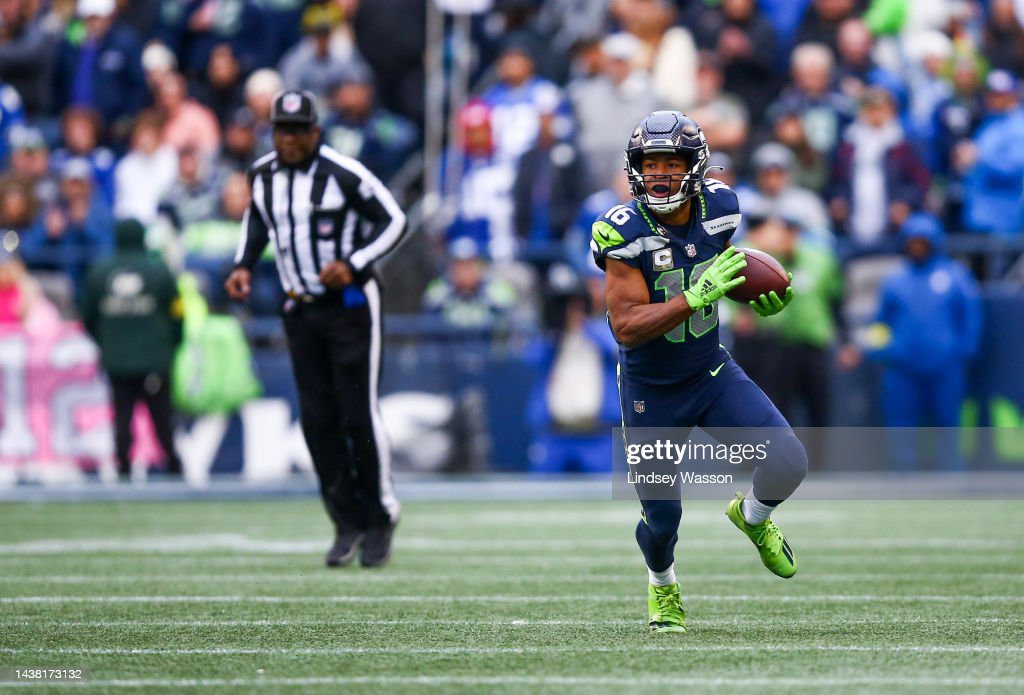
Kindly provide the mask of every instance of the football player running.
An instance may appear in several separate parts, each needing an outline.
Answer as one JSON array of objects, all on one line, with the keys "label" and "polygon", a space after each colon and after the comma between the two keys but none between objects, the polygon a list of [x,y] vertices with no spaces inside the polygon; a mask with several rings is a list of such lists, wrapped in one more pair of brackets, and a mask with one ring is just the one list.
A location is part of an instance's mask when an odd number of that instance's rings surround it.
[{"label": "football player running", "polygon": [[[633,202],[611,208],[593,224],[591,246],[596,262],[606,272],[606,295],[611,329],[619,345],[620,395],[624,429],[657,427],[772,428],[770,454],[755,467],[751,491],[730,501],[725,514],[753,542],[765,566],[779,577],[790,578],[797,572],[797,560],[784,535],[769,517],[773,510],[798,487],[807,472],[807,454],[783,416],[719,343],[717,301],[745,280],[739,273],[746,264],[743,253],[729,244],[741,218],[735,193],[723,182],[707,177],[709,150],[702,130],[695,121],[676,111],[654,111],[634,129],[625,151],[626,169]],[[685,616],[674,568],[674,552],[682,507],[680,499],[642,499],[642,514],[635,533],[649,571],[648,604],[650,631],[685,633]],[[750,304],[762,317],[781,311],[793,298],[790,286],[781,299],[773,292]]]}]

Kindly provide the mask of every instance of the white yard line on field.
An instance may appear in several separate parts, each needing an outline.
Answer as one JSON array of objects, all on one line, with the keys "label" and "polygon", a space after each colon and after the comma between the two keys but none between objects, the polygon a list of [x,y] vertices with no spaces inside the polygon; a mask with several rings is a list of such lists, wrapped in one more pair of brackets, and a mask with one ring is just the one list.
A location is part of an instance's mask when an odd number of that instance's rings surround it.
[{"label": "white yard line on field", "polygon": [[[645,575],[642,570],[632,573],[573,573],[517,574],[513,573],[467,574],[400,572],[390,572],[383,574],[324,572],[318,567],[315,571],[306,568],[286,574],[281,573],[211,574],[94,574],[50,575],[46,574],[0,575],[0,583],[101,584],[136,582],[171,582],[194,583],[229,582],[281,583],[314,582],[321,584],[328,582],[371,584],[398,582],[435,582],[447,583],[460,581],[530,583],[578,581],[603,582],[643,582]],[[1002,579],[1024,582],[1024,575],[1020,572],[934,572],[924,577],[919,573],[819,573],[804,572],[802,581],[845,582],[945,580],[950,579]],[[680,580],[685,584],[701,581],[774,581],[774,577],[758,569],[753,573],[683,573]]]},{"label": "white yard line on field", "polygon": [[209,648],[141,648],[35,647],[22,648],[0,647],[0,653],[16,655],[38,654],[55,655],[111,656],[154,655],[163,656],[194,655],[234,656],[239,655],[327,655],[378,655],[382,654],[427,655],[463,655],[547,654],[593,653],[674,652],[821,652],[950,653],[987,653],[1024,654],[1024,647],[996,645],[804,645],[782,644],[731,645],[725,644],[677,644],[662,644],[607,646],[594,645],[558,646],[488,647],[455,646],[445,647],[372,647],[242,648],[219,647]]},{"label": "white yard line on field", "polygon": [[525,686],[620,686],[630,688],[646,685],[709,687],[740,686],[757,686],[775,688],[809,688],[818,690],[831,687],[870,686],[960,687],[1024,687],[1024,678],[972,677],[944,677],[863,676],[840,678],[808,677],[804,678],[702,677],[678,676],[654,677],[642,675],[615,678],[610,677],[493,675],[489,676],[338,676],[292,678],[185,679],[117,679],[74,682],[60,681],[5,683],[1,686],[51,687],[65,685],[76,687],[109,688],[198,688],[227,687],[231,688],[340,686],[351,685],[441,686],[445,685],[488,686],[516,685]]},{"label": "white yard line on field", "polygon": [[[1,628],[37,628],[43,626],[59,627],[114,628],[130,627],[135,628],[181,627],[194,628],[273,627],[387,626],[488,626],[504,628],[510,627],[585,626],[634,626],[644,624],[640,619],[578,620],[514,618],[492,619],[442,619],[420,618],[390,619],[194,619],[187,620],[165,619],[125,619],[67,620],[36,616],[22,616],[16,619],[0,621]],[[761,618],[700,618],[690,621],[697,626],[738,626],[812,625],[816,626],[861,624],[868,625],[913,624],[942,625],[1017,623],[1024,622],[1024,617],[935,617],[903,616],[880,618],[797,618],[782,616]]]},{"label": "white yard line on field", "polygon": [[[380,595],[273,596],[267,595],[147,595],[105,596],[101,595],[65,596],[0,596],[0,604],[51,604],[74,603],[126,604],[167,603],[261,603],[280,604],[355,603],[523,603],[621,602],[633,603],[639,600],[636,596],[581,594],[566,595]],[[839,602],[898,602],[1024,603],[1024,595],[1000,595],[978,596],[952,595],[880,595],[874,594],[770,595],[687,594],[685,600],[721,602],[768,602],[772,603]]]},{"label": "white yard line on field", "polygon": [[[117,539],[49,539],[0,544],[0,554],[7,556],[24,555],[111,552],[146,553],[183,553],[205,551],[220,551],[237,553],[298,555],[324,552],[325,541],[253,538],[242,534],[198,534],[177,536],[160,536]],[[629,537],[618,540],[536,538],[462,540],[400,535],[396,538],[396,552],[485,552],[493,554],[523,550],[568,553],[575,551],[605,551],[636,552],[635,544]],[[896,550],[929,549],[972,551],[996,551],[1000,554],[1024,550],[1024,543],[1000,539],[938,538],[846,538],[821,539],[802,541],[797,548],[816,551],[889,549]],[[693,549],[708,552],[732,553],[736,548],[716,539],[695,539],[683,538],[678,547],[681,554]]]}]

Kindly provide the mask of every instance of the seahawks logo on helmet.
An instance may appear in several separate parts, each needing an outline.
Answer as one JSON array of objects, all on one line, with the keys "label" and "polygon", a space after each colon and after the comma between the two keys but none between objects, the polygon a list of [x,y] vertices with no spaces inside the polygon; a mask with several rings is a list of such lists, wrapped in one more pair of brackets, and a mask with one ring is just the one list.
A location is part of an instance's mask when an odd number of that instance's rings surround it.
[{"label": "seahawks logo on helmet", "polygon": [[[668,214],[679,208],[686,200],[697,195],[700,191],[703,179],[707,170],[710,153],[703,131],[695,121],[678,111],[655,111],[642,120],[631,136],[625,150],[625,168],[632,197],[659,214]],[[687,171],[682,174],[674,174],[669,177],[659,176],[656,183],[668,187],[668,195],[652,195],[647,185],[656,185],[654,180],[646,182],[642,167],[645,156],[658,153],[673,154],[683,159],[687,166]],[[678,191],[672,192],[676,184],[680,185]]]}]

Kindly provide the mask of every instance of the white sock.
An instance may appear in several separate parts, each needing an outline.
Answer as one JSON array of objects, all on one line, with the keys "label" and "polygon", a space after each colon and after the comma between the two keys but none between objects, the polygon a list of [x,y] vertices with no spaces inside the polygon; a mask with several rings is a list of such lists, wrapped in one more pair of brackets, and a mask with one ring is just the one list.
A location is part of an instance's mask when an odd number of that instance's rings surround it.
[{"label": "white sock", "polygon": [[755,498],[752,489],[746,496],[742,504],[742,512],[745,519],[748,524],[759,524],[768,519],[775,507],[770,506],[762,503]]},{"label": "white sock", "polygon": [[673,563],[665,570],[661,572],[656,572],[648,568],[650,585],[659,586],[670,586],[677,583]]}]

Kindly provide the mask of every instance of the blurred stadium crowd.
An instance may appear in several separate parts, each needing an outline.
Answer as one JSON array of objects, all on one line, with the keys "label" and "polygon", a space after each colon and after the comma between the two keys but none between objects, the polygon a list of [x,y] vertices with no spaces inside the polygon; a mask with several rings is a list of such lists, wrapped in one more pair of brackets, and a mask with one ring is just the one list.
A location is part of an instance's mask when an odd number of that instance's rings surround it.
[{"label": "blurred stadium crowd", "polygon": [[[1007,0],[474,0],[328,0],[0,0],[0,223],[5,251],[0,262],[0,322],[23,323],[42,311],[72,319],[89,266],[114,248],[114,219],[134,217],[146,227],[146,245],[178,273],[188,271],[213,309],[228,309],[220,283],[230,267],[248,197],[244,168],[270,147],[270,97],[283,88],[309,89],[321,100],[324,142],[362,161],[393,189],[419,231],[385,270],[401,340],[426,341],[442,327],[486,336],[516,353],[540,375],[526,408],[532,434],[531,464],[538,471],[606,464],[607,428],[619,422],[614,370],[616,347],[603,318],[603,280],[589,257],[590,225],[597,215],[628,199],[621,152],[636,122],[656,108],[680,109],[704,126],[718,178],[736,188],[746,221],[736,243],[764,248],[794,271],[798,299],[774,321],[755,322],[740,309],[727,318],[736,356],[784,410],[803,424],[831,423],[828,385],[836,366],[852,370],[874,353],[890,365],[927,362],[930,373],[955,371],[947,390],[922,397],[922,418],[931,402],[933,422],[952,423],[954,416],[935,405],[962,401],[967,363],[977,350],[978,325],[948,339],[941,337],[949,315],[885,320],[884,311],[900,313],[905,294],[935,295],[928,311],[977,313],[977,287],[1019,282],[1020,231],[1024,220],[1024,119],[1018,77],[1024,73],[1024,2]],[[272,343],[280,293],[270,255],[248,307],[236,311],[251,336]],[[918,284],[901,260],[910,237],[926,240],[926,257],[942,257],[946,247],[968,265],[939,261],[945,279]],[[881,408],[889,424],[907,423],[905,396],[915,383],[883,383]]]}]

